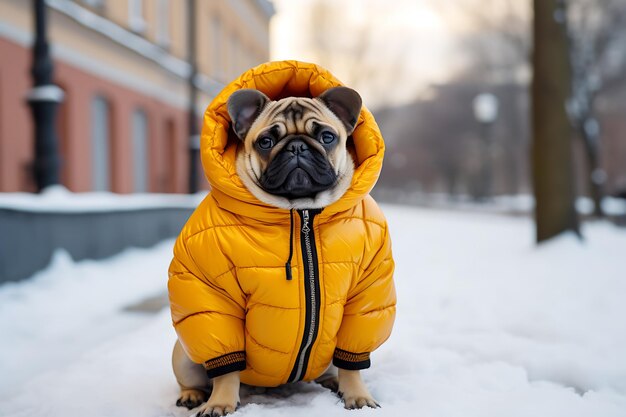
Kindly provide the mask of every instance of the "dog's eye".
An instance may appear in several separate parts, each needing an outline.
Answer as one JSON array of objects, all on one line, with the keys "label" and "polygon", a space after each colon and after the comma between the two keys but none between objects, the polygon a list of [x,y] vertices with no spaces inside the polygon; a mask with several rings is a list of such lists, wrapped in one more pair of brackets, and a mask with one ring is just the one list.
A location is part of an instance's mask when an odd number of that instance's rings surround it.
[{"label": "dog's eye", "polygon": [[329,144],[335,141],[336,137],[333,133],[329,132],[323,132],[321,136],[321,141],[325,144]]},{"label": "dog's eye", "polygon": [[257,145],[260,149],[267,150],[273,147],[274,143],[273,139],[267,136],[263,136],[265,137],[261,137],[257,142]]}]

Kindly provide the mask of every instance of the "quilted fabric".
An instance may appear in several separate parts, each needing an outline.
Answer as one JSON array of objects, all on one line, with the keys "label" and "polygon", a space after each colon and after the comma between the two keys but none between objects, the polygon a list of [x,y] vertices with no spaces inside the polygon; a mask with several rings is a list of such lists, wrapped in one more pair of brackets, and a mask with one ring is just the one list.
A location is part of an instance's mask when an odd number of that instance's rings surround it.
[{"label": "quilted fabric", "polygon": [[[295,366],[307,321],[306,278],[304,272],[305,260],[301,245],[301,214],[270,206],[256,199],[244,186],[235,170],[235,156],[239,141],[232,132],[226,104],[231,93],[242,88],[256,88],[274,100],[289,96],[314,97],[341,83],[327,71],[316,65],[293,61],[265,63],[246,72],[226,87],[205,110],[201,140],[201,153],[204,170],[212,189],[187,222],[176,242],[168,282],[173,323],[183,348],[194,362],[206,364],[210,377],[240,369],[242,383],[259,386],[276,386],[287,382]],[[355,160],[356,167],[351,186],[340,200],[325,208],[314,218],[312,226],[319,271],[319,311],[315,318],[318,328],[302,380],[312,380],[322,374],[335,357],[335,364],[352,370],[369,366],[369,354],[390,336],[395,314],[396,296],[392,277],[394,265],[385,217],[369,194],[380,173],[384,151],[383,138],[370,112],[364,106],[349,146]],[[292,280],[286,279],[285,264],[289,256],[291,235],[293,239]],[[290,229],[290,214],[294,215],[294,226]]]}]

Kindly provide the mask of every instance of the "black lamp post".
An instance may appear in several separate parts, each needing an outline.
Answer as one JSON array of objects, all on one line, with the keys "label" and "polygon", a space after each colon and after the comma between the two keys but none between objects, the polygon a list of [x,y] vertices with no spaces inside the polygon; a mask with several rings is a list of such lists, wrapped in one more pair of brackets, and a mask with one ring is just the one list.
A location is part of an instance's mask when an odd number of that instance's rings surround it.
[{"label": "black lamp post", "polygon": [[190,71],[188,81],[189,94],[188,117],[188,126],[189,166],[189,193],[194,193],[198,191],[198,165],[200,146],[200,140],[196,114],[197,91],[194,83],[197,74],[196,53],[196,29],[195,0],[188,0],[187,4],[188,50],[188,59],[190,66]]},{"label": "black lamp post", "polygon": [[34,175],[38,192],[49,186],[59,183],[59,177],[60,159],[58,153],[58,142],[55,127],[56,108],[63,99],[63,91],[57,86],[52,83],[53,75],[53,64],[49,52],[46,30],[46,9],[44,0],[32,0],[35,22],[35,41],[33,47],[33,64],[31,70],[34,86],[28,93],[26,98],[31,108],[34,122],[35,144]]},{"label": "black lamp post", "polygon": [[476,120],[480,123],[482,130],[482,139],[484,144],[483,149],[483,155],[481,167],[480,198],[488,198],[492,197],[494,193],[493,186],[494,179],[493,158],[493,150],[492,131],[494,123],[498,116],[498,110],[499,104],[496,96],[489,93],[482,93],[475,97],[472,104]]}]

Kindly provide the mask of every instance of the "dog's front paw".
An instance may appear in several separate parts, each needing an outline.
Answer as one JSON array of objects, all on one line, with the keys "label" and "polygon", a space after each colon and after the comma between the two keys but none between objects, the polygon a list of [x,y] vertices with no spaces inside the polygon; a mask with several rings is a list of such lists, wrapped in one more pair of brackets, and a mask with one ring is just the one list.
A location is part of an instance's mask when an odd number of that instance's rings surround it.
[{"label": "dog's front paw", "polygon": [[371,395],[361,378],[360,371],[356,370],[351,370],[339,369],[338,375],[339,387],[339,396],[343,399],[345,408],[348,409],[360,409],[364,407],[379,408],[380,406]]},{"label": "dog's front paw", "polygon": [[357,410],[364,407],[376,408],[380,408],[380,404],[377,403],[371,396],[367,395],[345,395],[341,392],[339,392],[339,395],[343,401],[343,406],[348,410]]},{"label": "dog's front paw", "polygon": [[206,401],[207,396],[205,392],[199,390],[191,389],[182,389],[180,398],[177,400],[176,405],[179,407],[185,407],[188,409],[192,409],[197,407]]},{"label": "dog's front paw", "polygon": [[364,407],[376,408],[380,408],[380,405],[370,396],[363,396],[365,395],[357,396],[347,396],[340,393],[340,395],[344,402],[344,407],[347,409],[360,409]]},{"label": "dog's front paw", "polygon": [[218,402],[212,403],[210,399],[200,410],[196,415],[196,417],[218,417],[225,416],[234,412],[239,407],[240,403],[236,401],[234,404],[216,403]]}]

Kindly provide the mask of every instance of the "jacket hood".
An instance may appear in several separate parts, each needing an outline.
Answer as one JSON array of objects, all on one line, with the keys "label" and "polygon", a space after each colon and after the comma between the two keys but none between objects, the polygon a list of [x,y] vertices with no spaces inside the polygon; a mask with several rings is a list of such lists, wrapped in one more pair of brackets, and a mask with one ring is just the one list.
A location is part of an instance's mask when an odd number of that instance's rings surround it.
[{"label": "jacket hood", "polygon": [[[245,72],[221,91],[207,108],[204,114],[201,142],[201,157],[205,174],[212,188],[211,193],[220,207],[237,214],[262,220],[276,221],[279,217],[284,219],[288,210],[274,207],[260,201],[245,187],[236,170],[236,152],[240,141],[230,127],[230,117],[227,110],[227,100],[234,91],[245,88],[257,89],[275,101],[289,96],[316,97],[328,89],[344,85],[330,73],[317,65],[295,61],[281,61],[262,64]],[[379,129],[371,113],[363,106],[356,127],[347,144],[355,163],[355,170],[350,187],[338,201],[326,207],[322,213],[324,217],[350,209],[363,200],[375,185],[381,171],[384,152],[384,142]]]}]

